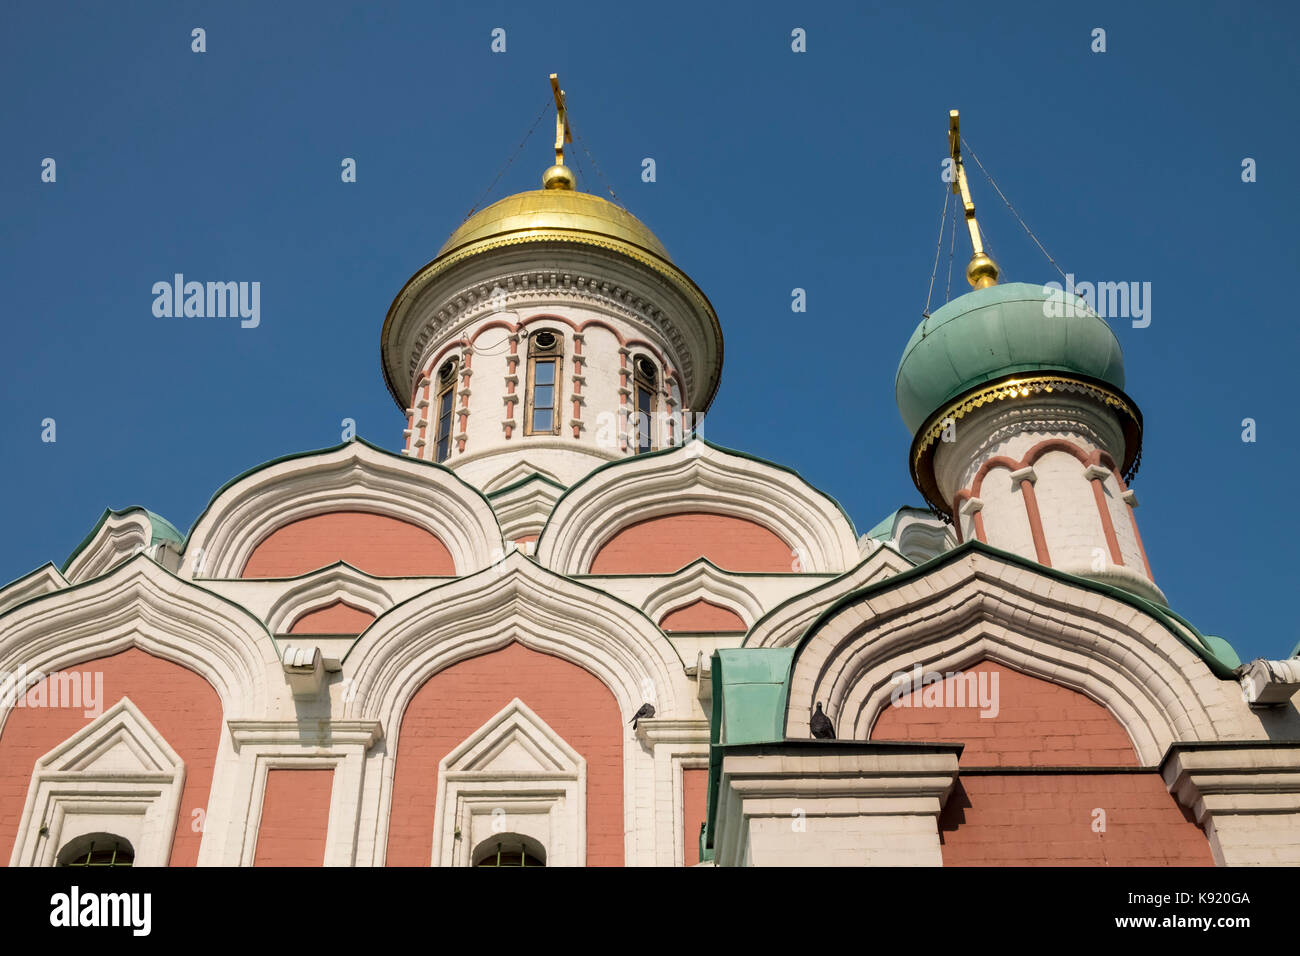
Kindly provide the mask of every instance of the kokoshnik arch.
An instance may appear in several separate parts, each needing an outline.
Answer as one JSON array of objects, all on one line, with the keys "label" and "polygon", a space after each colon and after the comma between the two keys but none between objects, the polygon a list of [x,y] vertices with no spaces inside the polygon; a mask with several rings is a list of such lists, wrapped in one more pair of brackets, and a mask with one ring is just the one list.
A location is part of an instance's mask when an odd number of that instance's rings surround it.
[{"label": "kokoshnik arch", "polygon": [[[718,865],[1205,864],[1300,863],[1300,660],[1240,662],[1227,641],[1201,633],[1169,607],[1144,553],[1132,481],[1144,427],[1113,332],[1086,307],[1049,317],[1044,288],[998,282],[998,267],[983,251],[953,113],[949,145],[973,246],[968,292],[925,318],[906,344],[897,374],[897,404],[914,439],[905,460],[927,507],[903,507],[861,536],[838,504],[788,468],[705,442],[692,428],[719,388],[723,332],[709,300],[643,224],[619,205],[577,191],[564,159],[568,108],[555,77],[556,156],[539,189],[510,196],[470,216],[397,294],[381,327],[382,371],[406,422],[400,454],[358,440],[261,464],[221,486],[186,535],[143,507],[107,512],[63,566],[44,565],[0,591],[0,847],[13,865]],[[92,713],[61,699],[87,671],[103,677],[103,704]],[[995,707],[962,692],[997,687]]]}]

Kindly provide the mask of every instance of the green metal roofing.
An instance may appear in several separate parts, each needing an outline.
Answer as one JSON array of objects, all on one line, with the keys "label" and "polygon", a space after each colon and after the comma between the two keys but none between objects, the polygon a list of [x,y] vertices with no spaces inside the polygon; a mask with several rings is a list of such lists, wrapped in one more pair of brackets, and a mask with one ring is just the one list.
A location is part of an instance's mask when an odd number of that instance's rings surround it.
[{"label": "green metal roofing", "polygon": [[714,701],[723,701],[722,716],[718,742],[726,744],[764,742],[785,739],[784,731],[788,681],[795,652],[793,647],[745,648],[719,649],[713,654]]},{"label": "green metal roofing", "polygon": [[913,506],[902,506],[885,517],[866,534],[868,538],[881,541],[887,541],[892,537],[894,527],[899,517],[906,512],[914,512],[924,516],[930,516],[930,512],[924,508]]},{"label": "green metal roofing", "polygon": [[1036,284],[1010,283],[976,290],[952,300],[920,323],[905,347],[896,378],[896,400],[909,431],[916,433],[929,417],[947,403],[982,384],[1011,374],[1050,371],[1072,372],[1124,389],[1124,369],[1119,341],[1104,319],[1086,309],[1081,298],[1064,296],[1060,309],[1074,314],[1058,317],[1048,314],[1045,304],[1053,293]]},{"label": "green metal roofing", "polygon": [[712,706],[706,825],[700,836],[701,861],[712,859],[712,835],[715,823],[723,752],[728,745],[783,740],[789,678],[796,649],[792,647],[777,648],[740,648],[715,650],[711,658]]}]

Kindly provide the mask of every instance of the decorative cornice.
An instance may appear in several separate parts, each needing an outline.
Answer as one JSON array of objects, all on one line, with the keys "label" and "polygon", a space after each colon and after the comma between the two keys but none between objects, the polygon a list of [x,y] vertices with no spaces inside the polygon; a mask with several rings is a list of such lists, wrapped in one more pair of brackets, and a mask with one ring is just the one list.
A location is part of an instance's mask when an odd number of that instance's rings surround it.
[{"label": "decorative cornice", "polygon": [[1087,397],[1114,411],[1120,420],[1125,438],[1125,461],[1122,469],[1126,483],[1136,475],[1140,462],[1142,419],[1131,399],[1112,386],[1063,374],[1044,375],[1015,375],[987,384],[965,394],[930,416],[914,438],[909,457],[913,480],[930,505],[945,514],[951,516],[951,503],[944,501],[934,477],[932,464],[935,447],[941,440],[948,421],[956,422],[986,405],[1004,401],[1036,400],[1053,393],[1070,393]]}]

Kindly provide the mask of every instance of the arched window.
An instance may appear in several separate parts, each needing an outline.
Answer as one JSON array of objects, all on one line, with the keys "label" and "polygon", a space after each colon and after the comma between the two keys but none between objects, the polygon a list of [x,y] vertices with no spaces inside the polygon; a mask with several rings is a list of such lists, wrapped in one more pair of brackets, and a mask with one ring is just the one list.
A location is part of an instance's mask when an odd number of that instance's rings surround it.
[{"label": "arched window", "polygon": [[558,390],[561,379],[563,354],[562,337],[553,330],[543,329],[529,335],[527,382],[525,409],[525,435],[558,434],[560,430],[559,400]]},{"label": "arched window", "polygon": [[637,429],[636,453],[642,453],[653,450],[653,421],[657,408],[657,370],[653,362],[645,355],[638,355],[634,361],[635,404]]},{"label": "arched window", "polygon": [[490,838],[479,845],[474,854],[474,867],[546,867],[546,856],[544,847],[536,840],[513,833],[501,833]]},{"label": "arched window", "polygon": [[440,366],[438,371],[437,390],[435,405],[436,412],[435,423],[435,462],[443,462],[450,456],[455,389],[458,367],[457,358],[450,358]]},{"label": "arched window", "polygon": [[134,851],[129,841],[124,838],[108,833],[96,833],[75,838],[61,849],[57,858],[57,866],[66,867],[133,867]]}]

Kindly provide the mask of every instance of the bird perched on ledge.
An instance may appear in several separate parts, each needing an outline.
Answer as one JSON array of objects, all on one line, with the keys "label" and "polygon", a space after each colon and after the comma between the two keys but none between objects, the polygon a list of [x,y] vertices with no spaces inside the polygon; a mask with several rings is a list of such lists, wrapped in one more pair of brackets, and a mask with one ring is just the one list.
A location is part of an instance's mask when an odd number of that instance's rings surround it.
[{"label": "bird perched on ledge", "polygon": [[835,739],[836,735],[833,725],[827,716],[823,713],[821,702],[817,702],[815,711],[810,720],[810,729],[814,738],[823,739]]},{"label": "bird perched on ledge", "polygon": [[656,712],[654,706],[648,703],[644,703],[638,710],[630,722],[634,732],[639,720],[653,718]]}]

